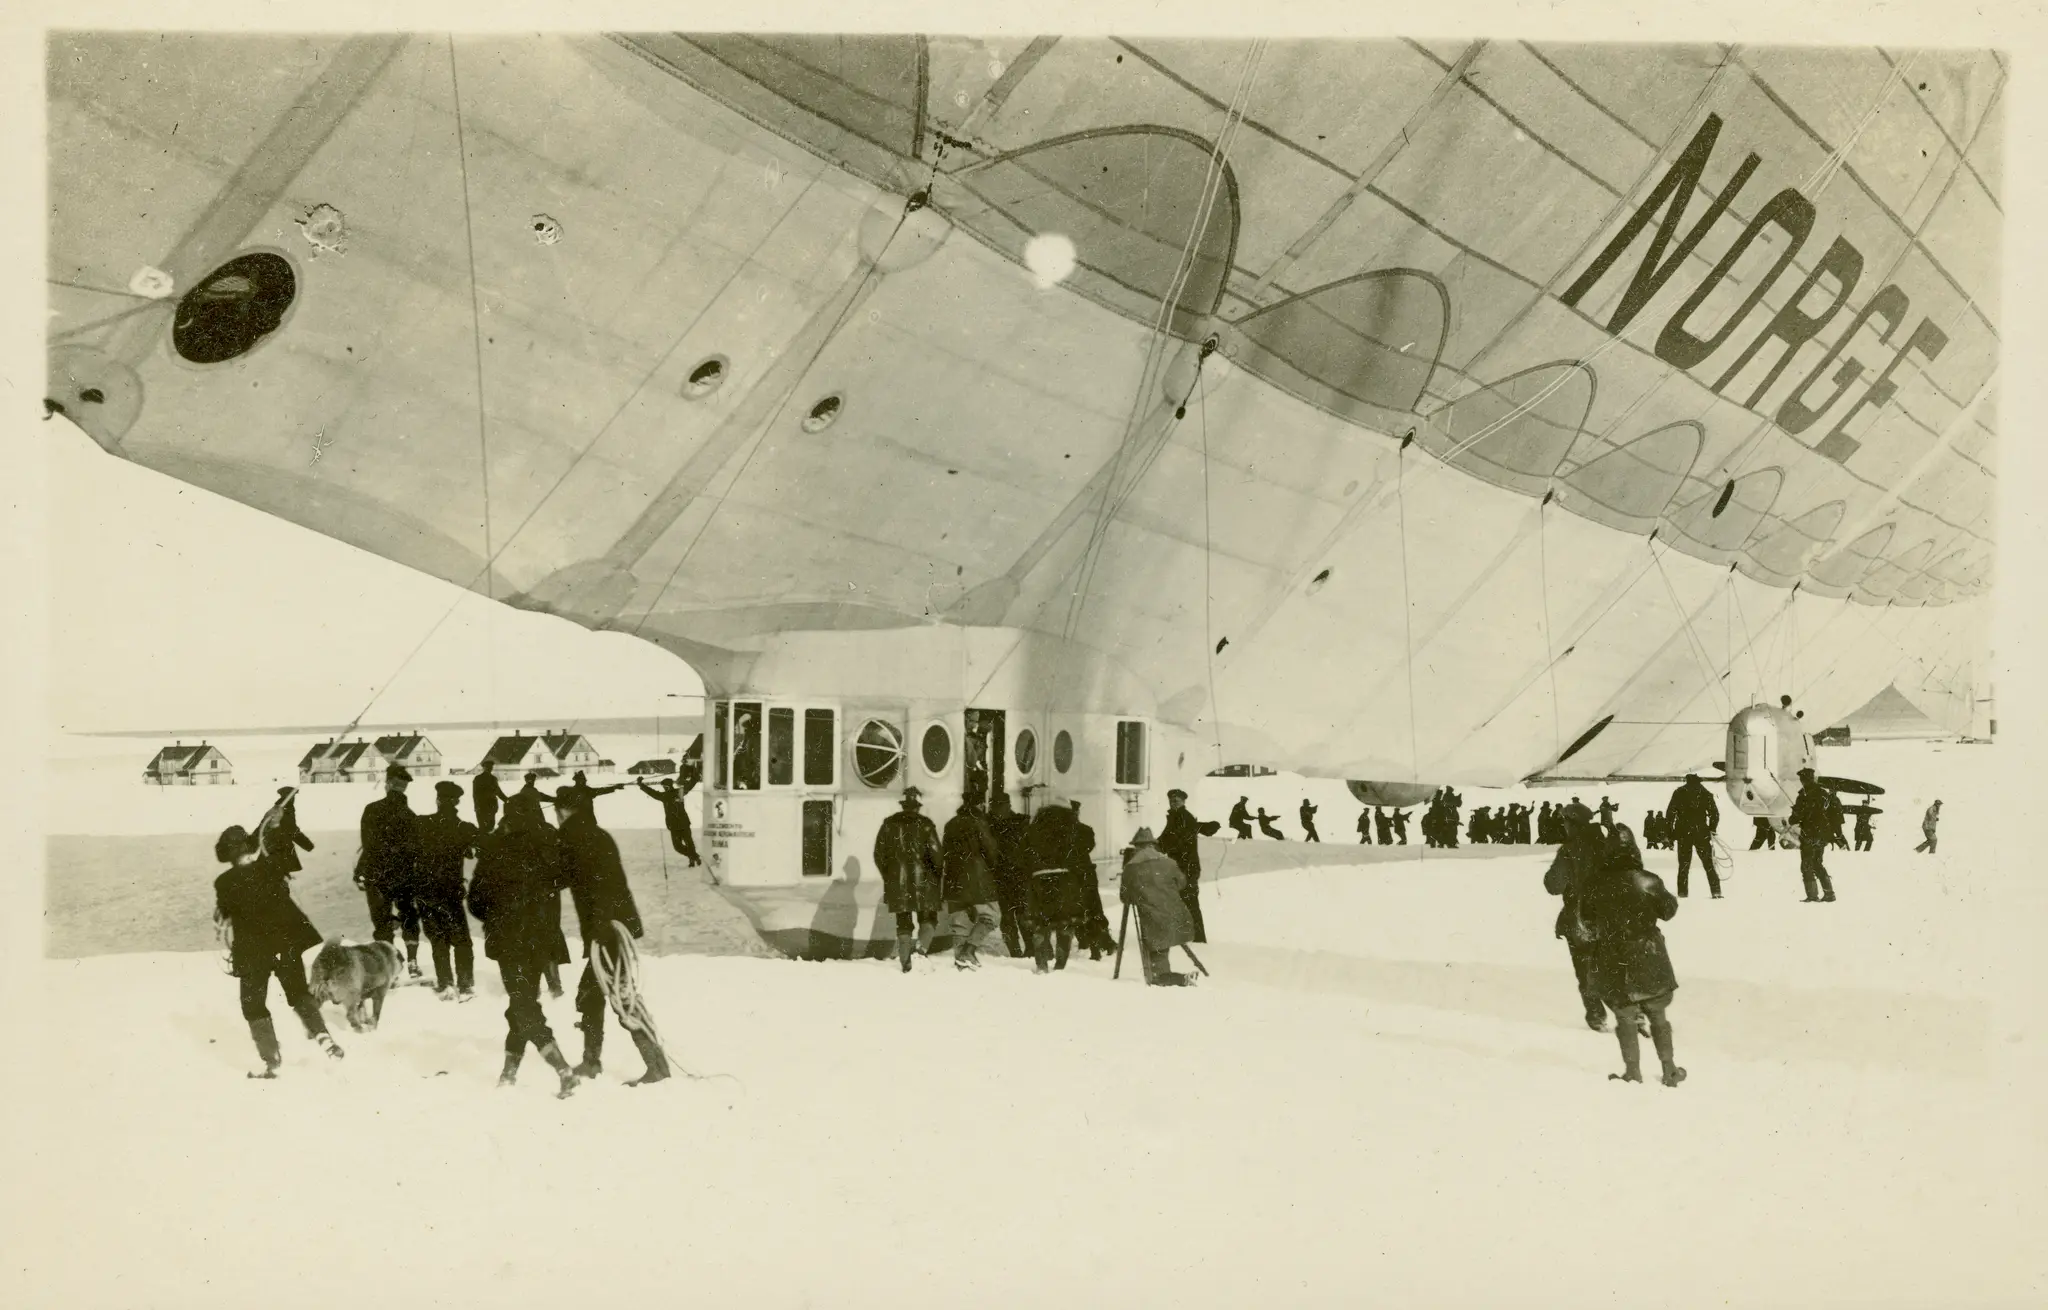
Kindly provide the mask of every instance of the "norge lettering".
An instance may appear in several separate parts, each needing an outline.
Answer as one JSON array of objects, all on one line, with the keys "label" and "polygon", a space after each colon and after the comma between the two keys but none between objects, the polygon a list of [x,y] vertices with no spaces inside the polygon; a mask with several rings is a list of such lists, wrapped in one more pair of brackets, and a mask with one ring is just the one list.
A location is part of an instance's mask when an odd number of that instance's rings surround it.
[{"label": "norge lettering", "polygon": [[[1814,205],[1796,188],[1785,188],[1770,198],[1660,331],[1653,351],[1659,359],[1688,372],[1723,348],[1789,267],[1811,233],[1817,216]],[[1750,152],[1703,215],[1681,237],[1679,231],[1692,191],[1699,187],[1724,121],[1711,112],[1653,190],[1560,299],[1575,308],[1655,220],[1658,227],[1604,330],[1619,336],[1661,290],[1725,212],[1762,161]],[[1743,403],[1755,409],[1800,352],[1840,314],[1862,278],[1865,256],[1845,237],[1837,235],[1798,289],[1712,386],[1717,393],[1734,381],[1765,346],[1776,339],[1784,351]],[[1809,406],[1804,399],[1868,322],[1883,320],[1879,344],[1888,346],[1910,310],[1910,297],[1896,285],[1886,284],[1868,300],[1820,360],[1776,410],[1775,420],[1788,433],[1799,435],[1836,407],[1867,369],[1855,359],[1843,360],[1832,376],[1836,388],[1823,402]],[[1769,270],[1722,325],[1708,337],[1696,336],[1690,321],[1767,227],[1778,227],[1791,239]],[[1891,376],[1909,352],[1931,361],[1947,346],[1947,334],[1925,318],[1835,425],[1829,436],[1837,436],[1865,408],[1883,406],[1897,393]],[[1837,289],[1832,301],[1815,314],[1801,307],[1824,273],[1832,277]]]}]

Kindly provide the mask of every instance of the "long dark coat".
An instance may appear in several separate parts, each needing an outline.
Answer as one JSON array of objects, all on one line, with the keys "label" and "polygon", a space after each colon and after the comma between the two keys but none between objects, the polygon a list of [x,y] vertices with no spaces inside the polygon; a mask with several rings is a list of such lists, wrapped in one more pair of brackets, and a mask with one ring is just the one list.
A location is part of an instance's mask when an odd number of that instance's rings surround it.
[{"label": "long dark coat", "polygon": [[1147,949],[1158,950],[1186,944],[1194,939],[1194,925],[1182,895],[1185,880],[1177,864],[1157,849],[1140,846],[1133,851],[1124,866],[1120,886],[1120,898],[1135,907],[1139,916],[1143,943]]},{"label": "long dark coat", "polygon": [[[1015,858],[1017,868],[1026,876],[1030,916],[1034,922],[1048,927],[1081,923],[1085,912],[1078,893],[1079,887],[1073,872],[1079,826],[1071,808],[1053,804],[1032,817]],[[1059,870],[1058,876],[1037,877],[1044,870]]]},{"label": "long dark coat", "polygon": [[586,958],[593,941],[611,941],[611,924],[617,920],[637,939],[644,933],[615,838],[581,811],[577,817],[565,822],[560,832],[566,882],[575,911]]},{"label": "long dark coat", "polygon": [[1175,863],[1190,882],[1199,880],[1202,870],[1198,836],[1214,836],[1221,828],[1216,821],[1200,822],[1185,808],[1170,810],[1157,843],[1157,849]]},{"label": "long dark coat", "polygon": [[1590,930],[1580,913],[1580,900],[1608,857],[1607,849],[1598,832],[1589,825],[1564,838],[1544,879],[1545,891],[1564,899],[1553,928],[1556,936],[1582,942],[1588,939]]},{"label": "long dark coat", "polygon": [[215,878],[216,917],[227,922],[231,931],[230,959],[237,977],[247,966],[260,963],[280,954],[295,958],[322,938],[290,894],[287,874],[271,857],[263,856],[249,863],[230,868]]},{"label": "long dark coat", "polygon": [[261,828],[260,833],[263,854],[269,857],[282,872],[289,874],[301,871],[303,867],[297,851],[315,849],[315,844],[298,826],[294,804],[289,799],[272,808],[276,817],[275,822]]},{"label": "long dark coat", "polygon": [[417,895],[424,922],[450,933],[463,927],[464,858],[475,852],[481,834],[478,828],[451,812],[437,811],[420,819],[414,828],[417,840]]},{"label": "long dark coat", "polygon": [[1602,1000],[1615,1008],[1671,993],[1678,986],[1659,922],[1675,917],[1679,903],[1657,876],[1626,860],[1613,859],[1592,876],[1582,893],[1581,916],[1594,933],[1593,983]]},{"label": "long dark coat", "polygon": [[570,957],[560,925],[560,892],[567,883],[559,836],[552,828],[545,827],[496,831],[484,841],[468,895],[469,911],[484,924],[486,957],[505,963],[523,963],[531,967],[570,962]]},{"label": "long dark coat", "polygon": [[996,874],[1002,863],[1001,850],[990,824],[982,815],[963,807],[946,825],[942,840],[944,875],[944,900],[947,908],[957,910],[998,901]]},{"label": "long dark coat", "polygon": [[891,913],[915,913],[935,915],[941,907],[943,864],[937,827],[928,816],[901,809],[885,818],[877,832],[873,853],[876,867],[883,880],[885,905]]},{"label": "long dark coat", "polygon": [[386,795],[367,805],[362,813],[359,833],[361,846],[357,868],[365,886],[391,896],[412,894],[416,885],[417,836],[416,827],[418,817],[403,796]]}]

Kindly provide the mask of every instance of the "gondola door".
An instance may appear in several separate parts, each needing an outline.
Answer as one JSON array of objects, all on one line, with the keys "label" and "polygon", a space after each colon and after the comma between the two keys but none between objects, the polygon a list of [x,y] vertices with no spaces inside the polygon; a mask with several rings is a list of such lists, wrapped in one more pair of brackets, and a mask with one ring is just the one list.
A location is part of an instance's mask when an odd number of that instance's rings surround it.
[{"label": "gondola door", "polygon": [[1005,766],[1007,737],[1005,711],[968,708],[965,712],[965,762],[963,782],[963,795],[986,805],[994,795],[1006,790]]}]

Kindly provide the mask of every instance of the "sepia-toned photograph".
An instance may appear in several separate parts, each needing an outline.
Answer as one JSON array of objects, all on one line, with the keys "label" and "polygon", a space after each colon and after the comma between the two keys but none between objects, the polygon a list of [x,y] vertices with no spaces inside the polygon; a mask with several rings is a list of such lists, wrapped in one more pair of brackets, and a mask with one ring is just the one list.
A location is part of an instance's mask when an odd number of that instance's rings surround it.
[{"label": "sepia-toned photograph", "polygon": [[2038,701],[2043,652],[2025,643],[2040,566],[2000,508],[2006,279],[2039,255],[2006,180],[2041,63],[1987,19],[1907,42],[1876,21],[1797,41],[1696,24],[1685,39],[1504,11],[1471,34],[1427,11],[1182,31],[1168,14],[1114,11],[1071,33],[972,8],[927,31],[849,12],[844,28],[695,6],[628,31],[591,12],[588,31],[374,30],[346,12],[44,21],[24,37],[32,206],[8,262],[44,269],[8,402],[39,479],[38,705],[12,738],[26,774],[18,973],[39,1035],[10,1062],[23,1087],[0,1299],[21,1307],[735,1305],[1983,1307],[2048,1304],[2040,1187],[2040,802],[1999,700]]}]

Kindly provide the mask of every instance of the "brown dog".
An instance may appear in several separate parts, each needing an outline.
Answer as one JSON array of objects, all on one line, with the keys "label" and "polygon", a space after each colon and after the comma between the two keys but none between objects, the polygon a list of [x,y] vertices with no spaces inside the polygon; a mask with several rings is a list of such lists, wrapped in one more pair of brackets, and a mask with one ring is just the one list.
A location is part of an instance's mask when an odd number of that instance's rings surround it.
[{"label": "brown dog", "polygon": [[365,945],[347,944],[339,937],[328,937],[311,964],[309,984],[311,994],[319,1001],[339,1005],[352,1028],[359,1032],[376,1028],[380,1020],[385,993],[398,982],[403,960],[394,944],[379,941]]}]

